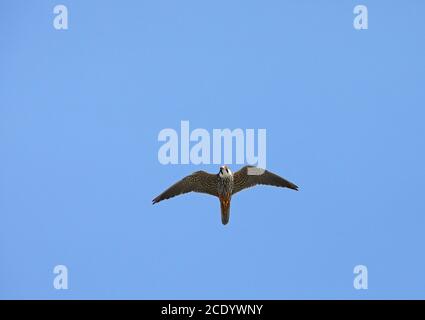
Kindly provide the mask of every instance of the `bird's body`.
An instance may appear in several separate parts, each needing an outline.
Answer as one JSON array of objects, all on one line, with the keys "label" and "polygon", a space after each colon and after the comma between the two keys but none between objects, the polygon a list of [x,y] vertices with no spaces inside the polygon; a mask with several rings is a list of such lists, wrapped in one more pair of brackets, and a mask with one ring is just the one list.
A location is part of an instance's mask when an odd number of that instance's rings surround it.
[{"label": "bird's body", "polygon": [[226,166],[222,166],[218,175],[218,196],[220,201],[221,209],[221,214],[222,222],[224,225],[228,223],[230,215],[230,203],[233,190],[234,178],[232,172]]},{"label": "bird's body", "polygon": [[209,194],[218,197],[220,201],[222,222],[224,225],[228,223],[230,215],[230,206],[232,195],[242,190],[259,184],[276,186],[281,187],[286,187],[298,191],[298,187],[294,184],[269,171],[250,166],[246,166],[233,174],[227,166],[221,166],[218,174],[210,174],[204,171],[198,171],[184,178],[169,188],[153,200],[153,204],[157,203],[163,200],[182,194],[190,192],[197,192]]}]

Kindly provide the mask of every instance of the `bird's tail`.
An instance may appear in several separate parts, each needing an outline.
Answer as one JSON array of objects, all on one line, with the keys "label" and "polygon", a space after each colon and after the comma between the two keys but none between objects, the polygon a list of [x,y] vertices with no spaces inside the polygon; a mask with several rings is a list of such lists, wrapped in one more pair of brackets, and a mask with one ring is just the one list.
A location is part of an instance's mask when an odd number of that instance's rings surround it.
[{"label": "bird's tail", "polygon": [[230,214],[230,199],[220,199],[221,209],[221,216],[222,224],[225,225],[229,222]]}]

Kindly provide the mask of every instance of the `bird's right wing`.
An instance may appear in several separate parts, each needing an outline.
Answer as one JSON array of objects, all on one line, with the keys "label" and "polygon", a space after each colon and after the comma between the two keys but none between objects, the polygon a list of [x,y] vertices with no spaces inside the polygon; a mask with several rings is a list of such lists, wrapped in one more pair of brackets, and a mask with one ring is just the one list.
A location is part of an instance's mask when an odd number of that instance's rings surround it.
[{"label": "bird's right wing", "polygon": [[160,202],[160,201],[168,199],[178,195],[183,194],[190,192],[196,192],[209,194],[214,196],[218,196],[218,176],[215,174],[210,174],[204,171],[197,171],[179,181],[166,190],[154,199],[152,200],[153,204]]}]

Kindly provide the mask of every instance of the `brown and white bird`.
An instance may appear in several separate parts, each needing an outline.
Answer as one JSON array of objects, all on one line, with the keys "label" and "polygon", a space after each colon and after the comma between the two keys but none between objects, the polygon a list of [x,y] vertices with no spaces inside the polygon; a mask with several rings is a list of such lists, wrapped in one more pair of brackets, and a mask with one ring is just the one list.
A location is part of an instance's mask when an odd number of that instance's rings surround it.
[{"label": "brown and white bird", "polygon": [[196,192],[209,194],[219,198],[221,207],[221,218],[224,226],[229,222],[230,210],[230,204],[232,196],[242,190],[257,185],[268,185],[289,188],[298,191],[298,186],[269,171],[251,166],[245,166],[233,174],[227,166],[221,166],[218,174],[211,174],[204,171],[197,171],[179,181],[152,200],[153,204],[173,197],[182,194],[190,192]]}]

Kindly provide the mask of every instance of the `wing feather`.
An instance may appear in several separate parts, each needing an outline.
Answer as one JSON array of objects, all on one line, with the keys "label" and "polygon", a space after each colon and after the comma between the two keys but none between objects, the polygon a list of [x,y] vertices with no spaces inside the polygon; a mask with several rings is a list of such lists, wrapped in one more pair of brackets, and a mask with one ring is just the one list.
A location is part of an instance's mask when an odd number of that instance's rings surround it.
[{"label": "wing feather", "polygon": [[154,199],[152,200],[153,204],[157,203],[164,200],[183,194],[191,192],[206,193],[214,196],[218,196],[218,176],[214,174],[210,174],[204,171],[197,171],[179,181],[170,187]]},{"label": "wing feather", "polygon": [[234,173],[234,181],[233,194],[234,194],[244,189],[258,185],[268,185],[280,187],[284,187],[292,189],[298,191],[298,186],[287,180],[269,171],[251,166],[245,166],[238,171]]}]

